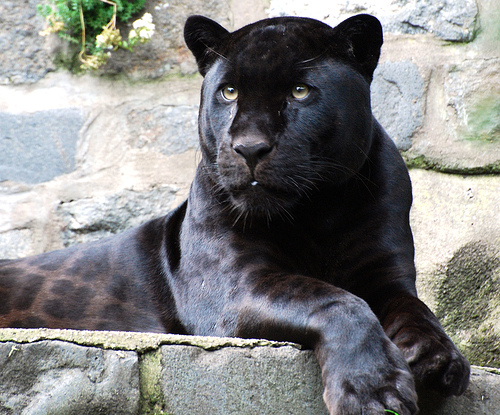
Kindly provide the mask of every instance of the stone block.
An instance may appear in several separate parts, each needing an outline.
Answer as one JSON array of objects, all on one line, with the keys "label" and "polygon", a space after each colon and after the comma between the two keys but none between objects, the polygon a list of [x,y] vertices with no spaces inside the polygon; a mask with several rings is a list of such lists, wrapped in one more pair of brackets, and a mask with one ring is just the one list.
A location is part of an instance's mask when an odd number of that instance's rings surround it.
[{"label": "stone block", "polygon": [[484,151],[486,145],[490,146],[489,152],[493,151],[496,156],[496,161],[500,161],[500,57],[498,58],[466,60],[458,64],[445,66],[444,81],[443,85],[445,98],[447,106],[446,121],[452,122],[458,126],[452,137],[457,141],[461,140],[470,143],[479,147],[478,151]]},{"label": "stone block", "polygon": [[431,393],[425,393],[419,397],[419,406],[421,415],[467,415],[471,414],[478,415],[496,415],[500,413],[500,373],[486,370],[482,368],[474,367],[471,370],[471,380],[468,388],[462,396],[458,397],[450,397],[446,399]]},{"label": "stone block", "polygon": [[[465,42],[472,40],[474,37],[478,28],[478,8],[475,0],[412,0],[414,1],[398,2],[402,6],[396,11],[390,10],[395,2],[391,2],[390,7],[385,14],[383,12],[380,18],[387,31],[395,33],[405,33],[409,34],[430,33],[444,40],[450,41]],[[373,12],[377,14],[377,2],[370,1]]]},{"label": "stone block", "polygon": [[480,58],[445,64],[434,69],[430,78],[426,103],[426,118],[424,128],[413,140],[413,146],[407,154],[408,159],[417,167],[421,164],[431,167],[436,167],[443,171],[471,173],[487,173],[500,172],[500,57],[486,59]]},{"label": "stone block", "polygon": [[346,18],[359,13],[366,13],[375,15],[380,19],[386,32],[412,34],[431,33],[443,40],[464,42],[472,40],[477,29],[478,11],[476,0],[420,0],[400,1],[396,2],[391,0],[359,0],[355,1],[335,0],[326,3],[322,0],[314,0],[306,2],[299,0],[271,0],[269,11],[270,16],[291,15],[310,17],[335,25]]},{"label": "stone block", "polygon": [[237,347],[226,347],[216,350],[207,350],[191,346],[162,346],[162,362],[161,386],[163,391],[166,413],[173,413],[177,415],[223,415],[236,414],[241,415],[266,414],[314,415],[327,414],[322,398],[322,389],[319,368],[312,351],[302,351],[292,346],[247,348]]},{"label": "stone block", "polygon": [[104,350],[92,347],[85,347],[66,342],[54,341],[41,341],[29,344],[19,344],[10,342],[0,343],[0,365],[2,376],[0,388],[0,413],[7,415],[82,415],[113,414],[120,415],[137,415],[139,406],[138,361],[135,352]]},{"label": "stone block", "polygon": [[423,124],[424,94],[424,83],[416,65],[409,61],[393,62],[388,61],[379,65],[375,72],[371,88],[372,106],[374,115],[397,145],[400,150],[408,150],[412,145],[412,138],[415,132]]},{"label": "stone block", "polygon": [[[231,10],[228,2],[198,0],[187,2],[182,0],[154,1],[148,0],[144,11],[152,14],[157,29],[150,43],[139,46],[131,53],[122,49],[114,52],[112,57],[99,73],[108,74],[126,74],[134,78],[159,78],[170,73],[192,74],[196,72],[196,63],[183,43],[183,25],[188,16],[194,14],[206,15],[227,26],[231,25]],[[56,70],[56,60],[72,65],[76,49],[66,47],[66,41],[60,41],[57,36],[43,37],[38,34],[45,28],[44,18],[37,14],[38,0],[4,0],[0,5],[0,48],[9,58],[0,61],[0,84],[9,84],[32,83],[41,79],[50,71]],[[132,22],[118,26],[126,39],[132,26]]]},{"label": "stone block", "polygon": [[180,106],[159,106],[149,109],[134,109],[129,112],[127,116],[127,123],[130,139],[126,142],[133,148],[142,148],[158,152],[167,156],[175,154],[179,154],[192,149],[197,149],[199,146],[198,129],[198,106],[178,105]]},{"label": "stone block", "polygon": [[[318,364],[312,352],[293,344],[254,339],[223,338],[145,333],[36,329],[0,329],[0,371],[8,377],[0,383],[0,413],[7,415],[127,414],[224,415],[286,414],[315,415],[327,414],[322,400],[322,389]],[[488,415],[497,414],[500,407],[500,371],[492,369],[473,367],[470,384],[464,395],[444,399],[431,392],[419,391],[421,415],[458,415],[469,414]],[[88,392],[93,386],[95,393]]]},{"label": "stone block", "polygon": [[2,59],[0,59],[0,84],[11,84],[32,83],[41,79],[50,71],[55,70],[55,66],[47,49],[45,38],[39,36],[38,32],[44,29],[44,19],[37,15],[36,7],[40,0],[3,0],[0,4],[0,49],[2,53]]},{"label": "stone block", "polygon": [[67,225],[63,232],[62,238],[65,246],[97,240],[139,225],[149,220],[166,214],[172,207],[175,193],[175,189],[169,186],[159,186],[143,191],[137,191],[126,189],[110,195],[103,195],[70,201],[60,202],[56,212]]},{"label": "stone block", "polygon": [[13,258],[19,258],[27,256],[33,253],[32,248],[33,232],[29,229],[14,229],[0,233],[0,259]]},{"label": "stone block", "polygon": [[8,180],[33,184],[48,181],[59,175],[71,172],[75,166],[75,158],[79,132],[84,123],[84,115],[81,109],[67,108],[69,109],[57,109],[23,114],[0,112],[0,181]]},{"label": "stone block", "polygon": [[470,241],[466,243],[456,251],[446,265],[437,271],[435,277],[438,283],[436,314],[457,344],[474,364],[500,368],[500,328],[498,324],[500,316],[500,249],[498,245],[500,238],[500,231],[497,241],[490,242],[483,240]]}]

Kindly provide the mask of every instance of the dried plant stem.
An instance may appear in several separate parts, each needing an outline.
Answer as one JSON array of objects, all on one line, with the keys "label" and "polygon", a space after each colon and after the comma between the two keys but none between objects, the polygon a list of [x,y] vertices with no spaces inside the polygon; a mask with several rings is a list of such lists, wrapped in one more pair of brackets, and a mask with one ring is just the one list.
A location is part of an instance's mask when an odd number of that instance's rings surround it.
[{"label": "dried plant stem", "polygon": [[[86,39],[85,24],[82,3],[80,2],[79,12],[82,34],[81,46],[81,50],[79,54],[79,59],[83,64],[87,64],[89,60],[89,56],[85,53],[86,47]],[[116,29],[117,9],[117,5],[115,2],[108,0],[98,0],[102,2],[113,6],[113,14],[111,19],[105,27],[107,29]]]}]

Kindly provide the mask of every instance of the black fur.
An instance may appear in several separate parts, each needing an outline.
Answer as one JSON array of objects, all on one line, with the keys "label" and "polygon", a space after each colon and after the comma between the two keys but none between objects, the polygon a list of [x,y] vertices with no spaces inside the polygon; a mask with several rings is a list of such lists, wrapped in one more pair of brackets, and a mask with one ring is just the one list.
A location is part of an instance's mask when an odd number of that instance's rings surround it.
[{"label": "black fur", "polygon": [[[358,15],[333,28],[312,19],[280,18],[264,20],[230,33],[216,23],[199,15],[188,18],[184,36],[196,59],[204,79],[199,120],[202,157],[187,201],[168,215],[108,240],[25,259],[0,263],[0,326],[160,331],[203,335],[257,337],[298,342],[314,349],[320,365],[325,388],[324,399],[331,414],[384,414],[384,408],[405,415],[417,413],[414,379],[447,395],[463,393],[469,380],[469,364],[446,335],[436,318],[416,296],[413,240],[409,222],[412,189],[406,168],[395,146],[371,114],[370,84],[382,44],[382,29],[374,16]],[[296,87],[309,93],[296,99],[292,92]]]}]

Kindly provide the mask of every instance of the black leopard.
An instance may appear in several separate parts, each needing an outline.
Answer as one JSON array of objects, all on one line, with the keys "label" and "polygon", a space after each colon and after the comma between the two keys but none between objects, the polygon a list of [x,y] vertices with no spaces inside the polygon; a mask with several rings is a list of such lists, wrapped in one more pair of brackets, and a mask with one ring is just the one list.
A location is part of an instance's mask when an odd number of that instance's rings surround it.
[{"label": "black leopard", "polygon": [[109,239],[27,258],[0,262],[0,326],[142,331],[284,340],[300,343],[314,350],[321,368],[326,407],[331,415],[385,414],[387,410],[403,415],[417,413],[416,382],[447,395],[464,393],[469,377],[469,365],[445,333],[433,313],[418,299],[415,286],[414,248],[409,221],[411,186],[407,169],[394,144],[371,113],[370,85],[383,41],[381,25],[372,15],[357,15],[332,28],[313,19],[285,17],[262,20],[231,33],[207,17],[191,16],[185,24],[185,39],[204,78],[199,116],[201,159],[187,201],[167,215]]}]

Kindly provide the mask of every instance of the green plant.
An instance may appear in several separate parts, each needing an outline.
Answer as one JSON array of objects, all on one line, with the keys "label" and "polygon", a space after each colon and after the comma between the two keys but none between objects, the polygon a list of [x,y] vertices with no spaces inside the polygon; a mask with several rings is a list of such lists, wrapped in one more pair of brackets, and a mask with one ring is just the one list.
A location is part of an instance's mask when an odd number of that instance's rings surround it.
[{"label": "green plant", "polygon": [[108,60],[112,50],[123,48],[131,51],[134,46],[139,43],[145,43],[150,40],[155,28],[152,22],[152,16],[148,13],[133,23],[133,28],[130,32],[127,40],[123,40],[119,30],[116,26],[118,21],[128,23],[134,15],[143,9],[146,0],[48,0],[48,2],[38,5],[38,12],[47,20],[47,28],[39,34],[43,36],[56,32],[62,39],[80,45],[79,57],[82,69],[97,69]]}]

